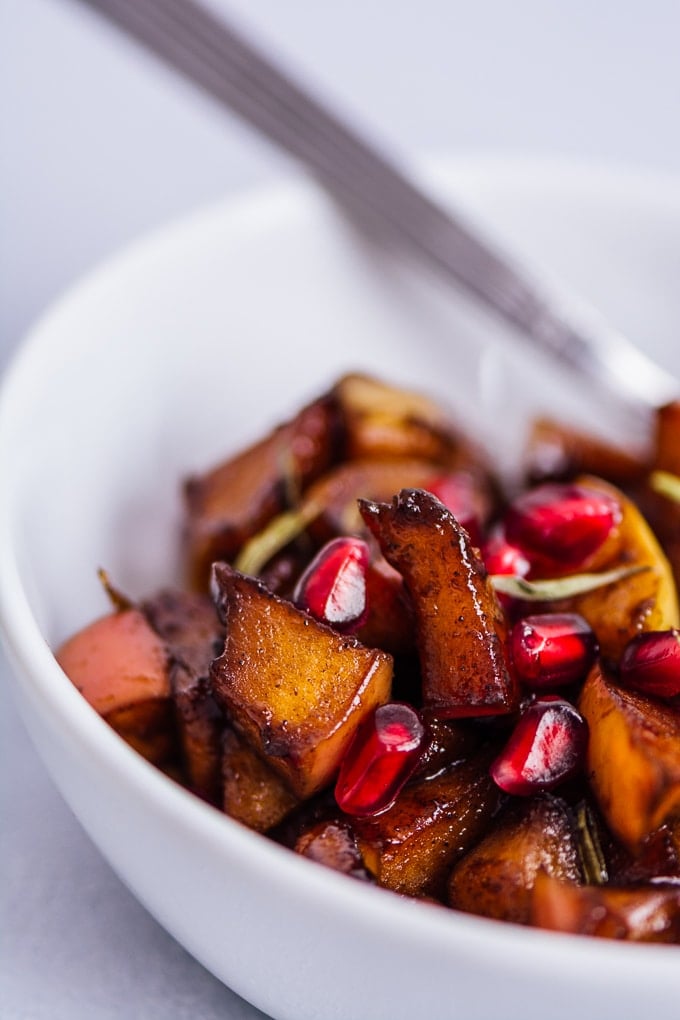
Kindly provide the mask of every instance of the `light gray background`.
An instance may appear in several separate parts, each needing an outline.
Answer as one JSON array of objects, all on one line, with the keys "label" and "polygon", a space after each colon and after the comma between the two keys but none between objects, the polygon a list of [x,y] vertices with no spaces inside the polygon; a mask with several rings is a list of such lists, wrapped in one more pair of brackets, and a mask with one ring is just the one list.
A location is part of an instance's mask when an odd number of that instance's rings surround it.
[{"label": "light gray background", "polygon": [[[541,153],[680,173],[680,4],[675,0],[444,0],[212,0],[266,38],[342,107],[407,152],[444,150]],[[61,289],[103,256],[147,228],[219,196],[295,172],[289,163],[71,0],[0,0],[0,368],[29,324]],[[135,902],[90,844],[53,787],[5,695],[0,720],[0,1016],[16,1020],[108,1020],[115,1017],[211,1020],[260,1016],[192,961]],[[6,663],[0,658],[0,689],[5,692]]]}]

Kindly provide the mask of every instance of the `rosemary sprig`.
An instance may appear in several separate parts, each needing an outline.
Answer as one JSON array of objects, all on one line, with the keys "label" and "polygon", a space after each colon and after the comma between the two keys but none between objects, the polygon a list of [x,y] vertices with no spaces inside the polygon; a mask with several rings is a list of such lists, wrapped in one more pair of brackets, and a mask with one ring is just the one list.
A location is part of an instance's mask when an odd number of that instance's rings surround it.
[{"label": "rosemary sprig", "polygon": [[585,802],[581,802],[576,811],[576,826],[578,837],[578,846],[585,882],[590,885],[602,885],[608,881],[608,872],[605,858],[601,846],[597,825],[591,810]]},{"label": "rosemary sprig", "polygon": [[654,470],[649,477],[649,483],[651,488],[656,492],[680,504],[680,476],[674,474],[663,470]]},{"label": "rosemary sprig", "polygon": [[292,510],[283,512],[275,517],[259,532],[243,546],[234,564],[235,568],[242,573],[257,577],[266,564],[282,549],[301,534],[310,523],[321,513],[322,508],[319,504],[309,501]]},{"label": "rosemary sprig", "polygon": [[491,575],[490,581],[497,592],[526,601],[548,602],[571,598],[629,578],[652,568],[645,564],[632,565],[598,573],[587,573],[571,575],[563,578],[529,581],[518,576],[504,575]]}]

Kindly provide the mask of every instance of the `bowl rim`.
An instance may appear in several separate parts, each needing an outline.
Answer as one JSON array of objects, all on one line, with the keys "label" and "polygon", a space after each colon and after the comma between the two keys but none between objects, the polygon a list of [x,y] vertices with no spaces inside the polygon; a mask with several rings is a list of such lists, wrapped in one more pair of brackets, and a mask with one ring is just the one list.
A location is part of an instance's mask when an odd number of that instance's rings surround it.
[{"label": "bowl rim", "polygon": [[[12,545],[11,490],[0,503],[0,627],[17,680],[30,701],[41,702],[93,759],[114,772],[124,787],[132,788],[154,809],[220,851],[241,855],[255,868],[275,867],[288,892],[304,901],[323,901],[326,911],[337,911],[379,932],[406,931],[409,944],[450,949],[479,945],[488,956],[525,969],[527,961],[548,970],[564,967],[565,956],[585,973],[599,970],[626,983],[668,978],[677,966],[677,947],[623,944],[526,928],[408,901],[387,891],[358,883],[303,859],[246,828],[193,796],[131,750],[81,697],[59,668],[32,612]],[[0,391],[0,478],[11,477],[12,410],[30,395],[31,372],[49,341],[53,322],[132,261],[142,265],[170,243],[183,246],[217,220],[228,220],[233,230],[269,229],[284,218],[326,203],[311,183],[295,179],[231,195],[141,236],[89,272],[50,307],[28,333],[7,370]],[[493,185],[589,195],[620,194],[635,202],[672,208],[680,218],[680,178],[673,175],[550,158],[493,156],[486,154],[440,158],[427,162],[424,176],[436,185],[473,179]]]}]

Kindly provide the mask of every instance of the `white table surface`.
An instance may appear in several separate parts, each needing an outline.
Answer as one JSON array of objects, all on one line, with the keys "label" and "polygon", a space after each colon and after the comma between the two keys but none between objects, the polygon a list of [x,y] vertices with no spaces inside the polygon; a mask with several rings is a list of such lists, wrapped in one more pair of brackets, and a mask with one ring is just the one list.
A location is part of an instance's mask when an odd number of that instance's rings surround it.
[{"label": "white table surface", "polygon": [[[678,129],[680,8],[676,0],[473,0],[343,0],[231,0],[212,0],[255,29],[347,109],[408,153],[443,150],[539,153],[680,173],[680,133]],[[146,229],[230,191],[251,187],[297,171],[289,162],[71,0],[0,0],[0,369],[29,325],[57,293],[97,260]],[[0,716],[0,1016],[9,1020],[101,1020],[122,1017],[209,1020],[249,1020],[260,1015],[202,969],[138,905],[94,849],[56,792],[6,695]],[[0,656],[0,689],[5,695],[7,664]]]}]

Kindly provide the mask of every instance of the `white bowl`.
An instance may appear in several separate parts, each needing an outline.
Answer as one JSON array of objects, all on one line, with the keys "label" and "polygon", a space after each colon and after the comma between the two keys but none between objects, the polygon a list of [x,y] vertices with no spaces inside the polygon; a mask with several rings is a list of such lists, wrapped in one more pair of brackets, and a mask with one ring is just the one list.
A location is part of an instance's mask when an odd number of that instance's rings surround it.
[{"label": "white bowl", "polygon": [[[241,827],[183,791],[127,748],[86,704],[57,667],[49,648],[105,608],[94,571],[103,564],[117,584],[135,596],[146,594],[174,576],[179,480],[273,424],[347,368],[363,368],[448,398],[474,421],[484,420],[502,453],[510,455],[527,413],[558,401],[577,417],[596,422],[601,404],[565,381],[543,384],[541,360],[505,344],[497,327],[438,284],[376,254],[311,187],[296,185],[219,205],[144,241],[97,271],[61,301],[35,329],[7,375],[0,407],[0,608],[8,650],[16,668],[16,695],[30,732],[57,783],[88,833],[143,904],[202,963],[240,994],[278,1019],[487,1018],[632,1017],[676,1010],[680,973],[678,948],[623,945],[520,929],[408,901],[317,867]],[[473,162],[439,165],[435,185],[533,259],[576,286],[628,333],[679,373],[680,188],[672,181],[542,163]]]}]

